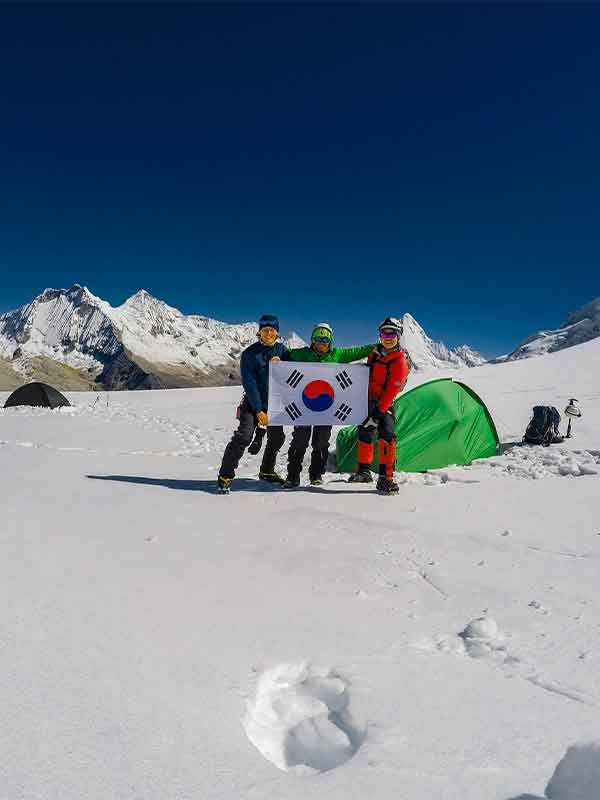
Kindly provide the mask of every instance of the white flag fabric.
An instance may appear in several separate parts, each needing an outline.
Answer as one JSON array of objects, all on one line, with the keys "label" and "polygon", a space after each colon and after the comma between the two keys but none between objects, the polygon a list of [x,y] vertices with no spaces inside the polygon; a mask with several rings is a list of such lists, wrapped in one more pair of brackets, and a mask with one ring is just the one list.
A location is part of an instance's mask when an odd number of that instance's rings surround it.
[{"label": "white flag fabric", "polygon": [[341,425],[360,424],[368,415],[368,391],[369,367],[363,364],[352,364],[271,361],[269,367],[268,417],[270,425],[300,426],[305,425]]}]

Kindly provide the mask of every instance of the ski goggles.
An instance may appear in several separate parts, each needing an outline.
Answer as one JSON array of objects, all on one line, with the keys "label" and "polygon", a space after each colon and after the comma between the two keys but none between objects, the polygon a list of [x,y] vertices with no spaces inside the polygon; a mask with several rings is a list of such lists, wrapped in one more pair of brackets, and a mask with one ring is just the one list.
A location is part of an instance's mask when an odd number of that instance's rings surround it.
[{"label": "ski goggles", "polygon": [[393,329],[383,329],[379,331],[380,338],[385,339],[390,339],[397,338],[399,335],[398,331]]},{"label": "ski goggles", "polygon": [[313,336],[312,338],[312,342],[318,344],[330,344],[331,342],[331,337],[327,336]]}]

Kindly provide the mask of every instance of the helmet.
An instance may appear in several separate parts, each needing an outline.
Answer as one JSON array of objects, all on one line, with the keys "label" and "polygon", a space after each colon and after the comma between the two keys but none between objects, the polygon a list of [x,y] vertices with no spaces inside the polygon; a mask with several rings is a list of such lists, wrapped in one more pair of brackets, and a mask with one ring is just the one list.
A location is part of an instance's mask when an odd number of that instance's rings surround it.
[{"label": "helmet", "polygon": [[333,339],[333,330],[329,324],[325,322],[321,322],[314,326],[313,330],[311,334],[311,341],[315,341],[317,339],[328,339],[331,346]]},{"label": "helmet", "polygon": [[402,322],[398,319],[393,317],[387,317],[379,324],[379,330],[385,329],[389,329],[393,330],[397,332],[398,337],[402,336],[403,332],[403,326]]}]

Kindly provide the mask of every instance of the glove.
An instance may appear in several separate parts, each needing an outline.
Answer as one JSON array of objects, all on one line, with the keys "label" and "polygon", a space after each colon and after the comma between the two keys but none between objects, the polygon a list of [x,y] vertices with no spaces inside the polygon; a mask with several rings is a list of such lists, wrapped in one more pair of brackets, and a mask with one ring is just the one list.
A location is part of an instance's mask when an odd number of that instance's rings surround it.
[{"label": "glove", "polygon": [[259,426],[266,427],[268,424],[268,418],[267,414],[263,411],[259,411],[257,412],[256,413],[256,419]]},{"label": "glove", "polygon": [[362,427],[367,428],[374,428],[378,427],[378,421],[376,421],[373,417],[369,417],[362,423]]},{"label": "glove", "polygon": [[381,411],[379,407],[376,405],[370,410],[370,416],[377,424],[384,416],[385,412]]},{"label": "glove", "polygon": [[258,426],[255,431],[253,440],[248,448],[248,452],[252,455],[258,454],[262,446],[263,440],[266,433],[266,428],[264,427]]}]

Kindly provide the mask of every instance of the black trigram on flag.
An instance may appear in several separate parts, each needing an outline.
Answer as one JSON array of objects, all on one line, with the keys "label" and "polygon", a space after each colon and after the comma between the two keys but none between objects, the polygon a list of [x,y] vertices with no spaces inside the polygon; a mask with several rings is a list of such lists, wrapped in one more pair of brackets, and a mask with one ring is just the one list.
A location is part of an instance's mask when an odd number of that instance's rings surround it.
[{"label": "black trigram on flag", "polygon": [[335,375],[337,382],[343,390],[348,389],[353,383],[351,379],[345,370]]},{"label": "black trigram on flag", "polygon": [[302,416],[302,412],[298,408],[295,403],[291,402],[289,405],[285,406],[285,410],[291,419],[293,421],[297,419]]},{"label": "black trigram on flag", "polygon": [[339,407],[336,411],[334,415],[337,418],[342,422],[344,422],[350,414],[352,412],[352,408],[345,403],[341,403]]},{"label": "black trigram on flag", "polygon": [[286,381],[286,384],[295,389],[299,384],[303,380],[304,374],[299,371],[295,369],[290,373]]}]

